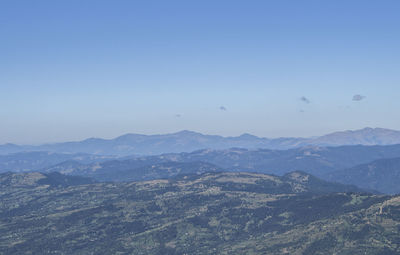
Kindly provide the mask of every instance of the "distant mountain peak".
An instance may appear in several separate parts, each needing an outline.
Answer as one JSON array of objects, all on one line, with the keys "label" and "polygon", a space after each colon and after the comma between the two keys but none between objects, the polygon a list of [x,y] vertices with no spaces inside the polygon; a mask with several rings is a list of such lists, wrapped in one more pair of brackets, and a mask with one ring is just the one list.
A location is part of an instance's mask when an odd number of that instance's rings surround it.
[{"label": "distant mountain peak", "polygon": [[88,138],[82,141],[78,141],[78,142],[82,142],[89,143],[94,142],[105,141],[105,139],[93,137],[89,138]]},{"label": "distant mountain peak", "polygon": [[374,128],[366,127],[366,128],[355,130],[340,131],[329,134],[310,140],[309,143],[317,145],[328,146],[353,145],[385,145],[400,144],[400,131],[393,130],[389,129],[379,128]]},{"label": "distant mountain peak", "polygon": [[327,147],[332,146],[361,145],[387,145],[400,144],[400,131],[381,128],[375,128],[368,127],[358,130],[350,130],[337,132],[318,137],[306,138],[278,138],[272,139],[259,137],[246,133],[239,136],[231,136],[227,137],[218,135],[209,135],[187,130],[183,130],[175,133],[152,135],[148,135],[129,133],[112,139],[91,138],[81,141],[39,145],[40,146],[0,145],[0,154],[9,154],[14,152],[31,151],[51,151],[61,153],[84,153],[102,155],[116,155],[120,156],[139,155],[155,155],[169,153],[190,152],[206,148],[219,150],[233,148],[259,149],[279,150],[283,150],[309,146]]},{"label": "distant mountain peak", "polygon": [[172,134],[175,135],[204,135],[202,134],[194,131],[186,130],[182,130],[180,131]]},{"label": "distant mountain peak", "polygon": [[260,138],[256,136],[248,133],[243,133],[243,134],[238,137],[238,138],[247,139],[258,139]]},{"label": "distant mountain peak", "polygon": [[361,131],[370,131],[378,129],[379,129],[381,128],[377,128],[365,127],[365,128],[358,130],[354,130],[354,132]]},{"label": "distant mountain peak", "polygon": [[342,133],[357,133],[374,132],[400,132],[400,131],[389,129],[376,127],[376,128],[369,127],[365,127],[365,128],[353,130],[339,131],[328,134],[327,135],[337,134]]}]

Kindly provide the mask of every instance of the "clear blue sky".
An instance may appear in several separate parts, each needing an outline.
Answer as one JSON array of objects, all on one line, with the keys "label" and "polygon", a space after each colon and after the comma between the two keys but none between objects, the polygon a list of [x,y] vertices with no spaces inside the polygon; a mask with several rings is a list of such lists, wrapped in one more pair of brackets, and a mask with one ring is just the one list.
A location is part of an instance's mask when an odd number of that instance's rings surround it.
[{"label": "clear blue sky", "polygon": [[[111,138],[128,132],[149,134],[174,132],[185,129],[211,134],[236,135],[246,132],[265,137],[321,135],[332,131],[361,128],[367,126],[400,129],[400,0],[369,1],[365,0],[303,1],[291,0],[260,1],[228,0],[174,1],[66,0],[62,1],[2,0],[0,6],[0,143],[10,142],[24,144],[83,139],[89,137]],[[352,101],[353,95],[361,95],[362,100]]]}]

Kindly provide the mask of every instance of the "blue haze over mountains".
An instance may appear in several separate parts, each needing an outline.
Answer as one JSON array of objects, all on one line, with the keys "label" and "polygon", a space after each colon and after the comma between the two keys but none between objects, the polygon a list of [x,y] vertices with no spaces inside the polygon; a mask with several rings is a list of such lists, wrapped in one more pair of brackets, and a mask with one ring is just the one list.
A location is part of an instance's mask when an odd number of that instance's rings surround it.
[{"label": "blue haze over mountains", "polygon": [[366,128],[361,130],[338,132],[315,138],[283,138],[273,139],[261,138],[247,134],[237,137],[228,137],[205,135],[189,131],[184,131],[173,134],[147,136],[143,135],[129,134],[110,140],[92,138],[79,142],[70,142],[37,146],[1,145],[0,172],[26,172],[39,171],[43,173],[59,173],[80,176],[103,182],[139,181],[173,177],[185,174],[200,174],[210,172],[256,172],[281,176],[294,171],[302,171],[326,180],[358,186],[366,190],[376,190],[383,193],[400,193],[400,173],[400,131]]},{"label": "blue haze over mountains", "polygon": [[262,138],[248,134],[244,134],[237,137],[226,137],[215,135],[205,135],[191,131],[183,131],[171,134],[155,135],[126,134],[111,140],[96,138],[90,138],[82,141],[47,144],[36,146],[8,144],[0,145],[0,154],[6,154],[27,151],[46,151],[62,153],[83,153],[103,155],[128,156],[133,154],[140,155],[156,155],[166,153],[170,153],[189,152],[201,149],[226,149],[236,147],[240,148],[255,149],[261,148],[265,149],[282,150],[307,146],[332,146],[355,145],[383,145],[400,144],[400,131],[378,128],[366,128],[362,130],[337,132],[319,137],[307,138]]}]

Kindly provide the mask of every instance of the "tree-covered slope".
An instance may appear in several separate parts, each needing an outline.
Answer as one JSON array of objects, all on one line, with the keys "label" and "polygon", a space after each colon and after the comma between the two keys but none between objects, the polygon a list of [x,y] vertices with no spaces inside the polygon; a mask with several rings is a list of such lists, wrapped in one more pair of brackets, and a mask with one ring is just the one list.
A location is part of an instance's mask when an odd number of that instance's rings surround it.
[{"label": "tree-covered slope", "polygon": [[333,172],[326,175],[326,179],[329,180],[347,184],[352,184],[367,189],[374,189],[384,193],[391,194],[400,194],[400,158],[390,158],[388,159],[382,159],[374,161],[370,163],[358,165],[347,169]]},{"label": "tree-covered slope", "polygon": [[21,182],[4,183],[1,177],[0,204],[0,253],[5,254],[334,254],[395,254],[399,252],[400,197],[380,196],[363,193],[342,193],[350,187],[327,183],[323,184],[307,174],[296,172],[283,177],[250,173],[210,173],[199,175],[180,176],[175,179],[128,183],[101,183],[64,187],[41,184],[34,175],[26,178],[29,185],[15,185]]}]

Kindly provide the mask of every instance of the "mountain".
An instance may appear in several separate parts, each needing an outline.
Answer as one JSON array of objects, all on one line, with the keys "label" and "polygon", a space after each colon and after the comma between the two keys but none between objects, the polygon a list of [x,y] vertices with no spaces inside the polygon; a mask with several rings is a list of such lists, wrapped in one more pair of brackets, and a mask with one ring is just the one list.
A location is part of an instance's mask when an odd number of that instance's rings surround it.
[{"label": "mountain", "polygon": [[311,138],[279,138],[273,139],[257,137],[249,134],[244,134],[237,137],[226,137],[215,135],[205,135],[190,131],[182,131],[177,133],[160,135],[150,135],[128,134],[112,139],[106,139],[92,138],[81,141],[39,145],[41,146],[21,146],[10,144],[0,145],[0,153],[5,154],[26,151],[47,151],[61,153],[82,153],[102,155],[106,155],[127,156],[135,154],[140,155],[156,155],[166,153],[173,153],[188,152],[205,148],[222,150],[234,147],[252,149],[263,148],[261,149],[283,150],[308,146],[331,146],[354,145],[385,145],[400,144],[400,131],[378,128],[366,128],[361,130],[338,132],[319,137]]},{"label": "mountain", "polygon": [[343,184],[334,182],[330,182],[323,180],[304,172],[300,171],[295,171],[286,174],[279,179],[284,180],[282,181],[291,183],[292,187],[298,186],[300,188],[294,191],[298,191],[307,192],[319,194],[325,193],[346,192],[360,192],[358,193],[367,192],[376,193],[378,192],[370,188],[368,189],[363,189],[351,184]]},{"label": "mountain", "polygon": [[[247,135],[240,137],[225,137],[214,135],[205,135],[190,131],[182,131],[177,133],[161,135],[150,135],[128,134],[110,140],[93,138],[77,142],[71,142],[51,144],[47,144],[39,146],[21,146],[21,150],[30,151],[34,150],[49,151],[61,153],[81,153],[111,155],[126,156],[134,154],[147,155],[155,155],[165,153],[191,151],[206,148],[211,148],[220,149],[232,147],[248,147],[252,148],[261,147],[265,147],[270,139],[254,137],[250,139]],[[0,152],[5,151],[4,146],[0,146]]]},{"label": "mountain", "polygon": [[400,144],[400,131],[393,130],[380,128],[364,128],[364,129],[353,131],[350,130],[348,131],[337,132],[313,139],[307,142],[307,143],[320,146],[332,146],[355,145],[385,145]]},{"label": "mountain", "polygon": [[347,184],[351,184],[356,185],[363,188],[377,190],[384,193],[391,194],[400,194],[400,157],[398,158],[380,159],[370,163],[358,165],[348,169],[333,172],[326,175],[325,178],[328,180]]},{"label": "mountain", "polygon": [[15,144],[8,143],[6,144],[0,145],[0,155],[3,154],[15,153],[20,152],[23,150],[24,150],[24,146],[15,145]]},{"label": "mountain", "polygon": [[87,164],[71,161],[67,161],[56,165],[41,169],[42,172],[60,172],[64,174],[80,175],[94,178],[99,181],[134,181],[165,178],[169,178],[182,173],[196,173],[200,168],[201,172],[226,171],[247,171],[278,175],[283,175],[289,172],[298,170],[322,177],[333,171],[345,169],[361,164],[368,163],[376,159],[400,157],[400,145],[378,146],[358,146],[324,147],[316,147],[312,146],[287,150],[268,150],[264,149],[252,150],[236,148],[221,150],[212,150],[208,149],[195,151],[190,153],[174,153],[155,156],[131,157]]},{"label": "mountain", "polygon": [[311,146],[287,150],[268,150],[264,149],[252,150],[235,148],[224,150],[200,150],[189,153],[169,154],[165,154],[158,157],[160,159],[181,162],[189,162],[196,161],[207,162],[218,166],[230,171],[251,171],[278,175],[282,175],[289,172],[297,170],[304,171],[319,176],[332,171],[344,169],[360,164],[367,163],[376,159],[400,157],[400,145],[376,146],[367,146],[357,145],[355,146],[325,147]]},{"label": "mountain", "polygon": [[198,175],[183,175],[170,180],[157,180],[129,183],[101,183],[63,187],[50,187],[31,180],[31,185],[17,185],[4,180],[4,174],[0,175],[0,186],[0,254],[157,254],[326,254],[399,254],[400,197],[376,195],[364,193],[342,193],[350,190],[348,186],[325,183],[299,171],[283,177],[251,173],[209,173]]},{"label": "mountain", "polygon": [[84,165],[73,161],[68,161],[40,170],[43,172],[59,172],[63,174],[84,176],[92,178],[98,181],[108,181],[119,182],[136,181],[160,179],[169,178],[184,174],[199,174],[207,172],[213,172],[222,171],[223,169],[212,164],[204,162],[175,162],[155,159],[151,158],[124,160],[114,160],[101,163],[96,163],[88,165]]},{"label": "mountain", "polygon": [[89,184],[95,183],[95,181],[89,178],[78,176],[70,176],[55,172],[46,174],[37,172],[27,173],[13,173],[9,172],[7,173],[0,174],[0,187],[5,190],[11,188],[30,188],[45,185],[52,187],[64,187],[80,185]]},{"label": "mountain", "polygon": [[6,172],[10,171],[15,172],[19,172],[36,171],[43,168],[49,167],[53,165],[58,164],[65,161],[71,160],[85,164],[104,161],[112,159],[114,157],[108,156],[92,155],[80,153],[74,154],[57,153],[51,152],[35,151],[30,152],[24,152],[16,153],[5,155],[0,155],[0,172]]}]

